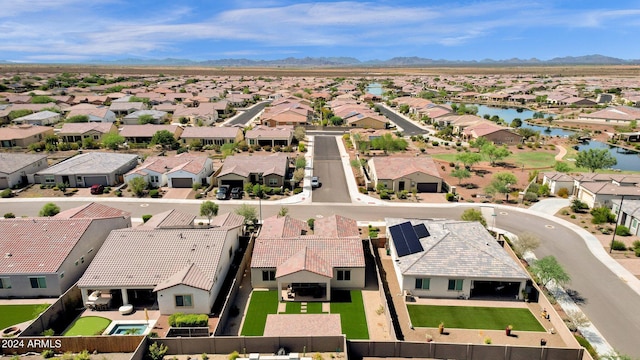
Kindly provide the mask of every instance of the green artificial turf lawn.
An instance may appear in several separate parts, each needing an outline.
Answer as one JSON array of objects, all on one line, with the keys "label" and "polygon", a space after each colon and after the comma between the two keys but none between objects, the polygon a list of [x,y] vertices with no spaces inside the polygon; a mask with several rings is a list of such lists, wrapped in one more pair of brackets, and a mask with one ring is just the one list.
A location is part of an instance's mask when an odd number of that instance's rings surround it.
[{"label": "green artificial turf lawn", "polygon": [[472,307],[456,306],[409,305],[408,306],[408,311],[413,325],[417,327],[427,327],[436,328],[442,321],[445,328],[497,330],[505,329],[508,325],[512,325],[514,331],[546,331],[529,309],[519,308]]},{"label": "green artificial turf lawn", "polygon": [[100,335],[108,327],[111,322],[111,320],[102,317],[94,316],[88,316],[86,317],[81,317],[75,320],[65,332],[63,335],[66,336],[79,336],[77,335],[85,336]]},{"label": "green artificial turf lawn", "polygon": [[240,335],[247,336],[261,336],[263,335],[267,317],[268,314],[276,314],[278,310],[278,291],[274,290],[268,291],[254,291],[252,294],[249,306],[245,318],[242,330]]},{"label": "green artificial turf lawn", "polygon": [[362,297],[361,291],[355,290],[349,291],[333,291],[330,307],[332,314],[340,314],[342,330],[348,339],[369,339],[366,317]]},{"label": "green artificial turf lawn", "polygon": [[45,304],[35,304],[31,305],[0,305],[0,329],[2,329],[30,320],[34,319],[50,305]]},{"label": "green artificial turf lawn", "polygon": [[[286,309],[285,314],[302,314],[301,309],[301,302],[286,302]],[[306,314],[322,314],[322,302],[307,302],[307,310]]]}]

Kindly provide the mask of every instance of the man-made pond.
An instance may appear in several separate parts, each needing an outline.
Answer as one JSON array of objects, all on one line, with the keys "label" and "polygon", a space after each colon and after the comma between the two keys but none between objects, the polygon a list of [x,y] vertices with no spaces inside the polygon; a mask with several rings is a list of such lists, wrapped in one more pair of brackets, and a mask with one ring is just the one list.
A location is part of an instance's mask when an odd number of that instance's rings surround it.
[{"label": "man-made pond", "polygon": [[[554,136],[567,137],[575,133],[574,131],[556,128],[552,128],[524,123],[524,120],[533,118],[534,112],[527,109],[504,108],[494,107],[478,104],[466,104],[478,107],[478,116],[483,117],[485,114],[491,116],[496,115],[509,124],[516,118],[520,118],[523,122],[522,127],[532,129],[539,132],[543,135],[550,136]],[[610,154],[616,158],[618,164],[612,167],[616,169],[631,171],[640,171],[640,153],[628,153],[624,150],[599,141],[591,141],[587,143],[578,145],[578,150],[597,149],[608,149]],[[550,114],[544,114],[546,119]]]},{"label": "man-made pond", "polygon": [[384,93],[383,92],[382,84],[376,83],[372,83],[368,85],[366,89],[366,92],[374,95],[380,96]]}]

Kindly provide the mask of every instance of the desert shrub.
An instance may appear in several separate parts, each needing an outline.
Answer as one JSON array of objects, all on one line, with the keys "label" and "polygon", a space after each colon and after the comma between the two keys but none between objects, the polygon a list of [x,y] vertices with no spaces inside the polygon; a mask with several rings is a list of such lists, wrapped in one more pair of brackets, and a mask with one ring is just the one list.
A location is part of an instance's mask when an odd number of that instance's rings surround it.
[{"label": "desert shrub", "polygon": [[583,202],[578,199],[574,199],[576,200],[573,200],[570,207],[573,212],[578,213],[583,212],[583,210],[585,210],[589,208],[587,204]]},{"label": "desert shrub", "polygon": [[565,209],[564,209],[560,211],[560,214],[563,215],[569,215],[569,211]]},{"label": "desert shrub", "polygon": [[434,146],[439,146],[439,142],[437,141],[433,141],[432,144]]},{"label": "desert shrub", "polygon": [[616,235],[621,236],[630,236],[631,234],[629,228],[623,225],[621,225],[616,228]]},{"label": "desert shrub", "polygon": [[535,202],[538,201],[538,196],[536,193],[532,192],[527,192],[524,196],[524,200],[531,202]]},{"label": "desert shrub", "polygon": [[451,193],[446,193],[445,197],[447,201],[451,202],[455,200],[455,194]]},{"label": "desert shrub", "polygon": [[295,188],[293,191],[294,194],[298,194],[302,192],[304,190],[301,188]]},{"label": "desert shrub", "polygon": [[580,345],[586,349],[593,359],[598,359],[599,357],[598,353],[596,351],[593,347],[589,342],[588,340],[581,336],[575,335],[574,335],[579,344]]},{"label": "desert shrub", "polygon": [[149,196],[155,198],[156,198],[160,196],[159,191],[158,189],[153,189],[149,191]]},{"label": "desert shrub", "polygon": [[609,208],[603,206],[601,207],[593,208],[590,213],[593,217],[591,221],[594,224],[611,223],[615,222],[615,214],[612,213]]},{"label": "desert shrub", "polygon": [[576,219],[576,216],[577,215],[573,214],[569,217],[572,219]]},{"label": "desert shrub", "polygon": [[390,196],[388,190],[384,189],[382,190],[381,190],[379,194],[381,199],[390,199]]},{"label": "desert shrub", "polygon": [[273,148],[274,151],[277,152],[281,152],[282,149],[280,145],[275,145]]},{"label": "desert shrub", "polygon": [[401,199],[407,199],[408,195],[408,190],[403,190],[398,193],[398,198]]},{"label": "desert shrub", "polygon": [[368,192],[366,188],[364,187],[359,187],[358,189],[360,193],[365,194],[369,193]]},{"label": "desert shrub", "polygon": [[194,197],[196,198],[194,199],[199,199],[203,197],[204,196],[200,193],[196,193]]},{"label": "desert shrub", "polygon": [[168,320],[170,326],[175,327],[204,327],[208,326],[208,314],[193,314],[175,313],[170,316]]},{"label": "desert shrub", "polygon": [[627,250],[626,246],[623,242],[615,240],[614,240],[612,244],[612,250],[620,251],[624,251]]},{"label": "desert shrub", "polygon": [[3,216],[5,219],[14,218],[16,217],[14,213],[10,212],[6,213]]},{"label": "desert shrub", "polygon": [[122,192],[120,190],[116,190],[114,193],[117,197],[121,197],[122,196]]},{"label": "desert shrub", "polygon": [[271,152],[272,147],[270,145],[266,145],[262,147],[264,151],[269,152]]},{"label": "desert shrub", "polygon": [[550,189],[548,185],[546,184],[540,186],[537,192],[539,196],[549,196],[550,192]]},{"label": "desert shrub", "polygon": [[0,192],[0,197],[3,198],[9,198],[13,196],[11,189],[5,189]]},{"label": "desert shrub", "polygon": [[567,198],[569,194],[568,189],[566,188],[560,188],[557,193],[558,195],[559,196],[563,198]]},{"label": "desert shrub", "polygon": [[142,215],[143,224],[144,223],[145,223],[153,216],[150,214],[144,214],[146,215]]},{"label": "desert shrub", "polygon": [[42,357],[46,359],[54,357],[55,353],[52,349],[44,349],[41,354]]},{"label": "desert shrub", "polygon": [[229,354],[228,359],[229,360],[235,360],[240,357],[240,353],[239,355],[238,351],[233,351],[233,352]]}]

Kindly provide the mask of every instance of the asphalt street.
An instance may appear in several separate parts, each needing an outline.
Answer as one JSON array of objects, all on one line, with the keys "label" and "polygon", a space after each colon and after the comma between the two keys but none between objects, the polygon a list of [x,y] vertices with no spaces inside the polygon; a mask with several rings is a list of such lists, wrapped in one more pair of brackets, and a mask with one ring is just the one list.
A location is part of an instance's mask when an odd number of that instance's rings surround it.
[{"label": "asphalt street", "polygon": [[381,105],[377,104],[376,108],[380,109],[381,114],[385,116],[392,122],[402,129],[405,136],[410,136],[422,134],[428,134],[429,132],[419,127],[390,110]]},{"label": "asphalt street", "polygon": [[[637,309],[640,298],[634,291],[599,262],[587,248],[582,238],[574,232],[547,219],[530,213],[520,212],[510,208],[496,210],[495,226],[516,234],[527,231],[537,233],[541,239],[541,245],[535,252],[538,259],[548,255],[555,256],[572,278],[568,288],[576,292],[574,299],[588,317],[613,347],[620,353],[640,358],[640,342],[637,337],[640,332],[640,313]],[[460,204],[434,204],[429,207],[416,207],[392,204],[380,206],[344,204],[288,205],[290,214],[298,219],[318,218],[335,214],[339,214],[361,221],[383,221],[385,217],[436,218],[445,218],[458,219],[467,206]],[[200,202],[194,201],[189,202],[164,200],[160,199],[146,202],[117,198],[103,199],[105,204],[130,212],[134,218],[139,218],[144,214],[153,214],[172,209],[198,215]],[[17,216],[36,216],[44,203],[44,199],[14,199],[0,201],[1,213],[12,212]],[[67,198],[45,200],[54,202],[64,210],[87,203]],[[270,205],[263,201],[262,207],[263,218],[277,214],[282,205]],[[237,206],[218,201],[221,213],[235,210]]]},{"label": "asphalt street", "polygon": [[339,150],[337,145],[335,136],[314,136],[314,143],[313,175],[319,177],[321,184],[319,188],[313,189],[312,201],[324,203],[349,203],[351,200],[343,168]]},{"label": "asphalt street", "polygon": [[229,121],[226,125],[228,126],[237,125],[245,125],[269,104],[269,102],[261,102],[236,116],[233,120]]}]

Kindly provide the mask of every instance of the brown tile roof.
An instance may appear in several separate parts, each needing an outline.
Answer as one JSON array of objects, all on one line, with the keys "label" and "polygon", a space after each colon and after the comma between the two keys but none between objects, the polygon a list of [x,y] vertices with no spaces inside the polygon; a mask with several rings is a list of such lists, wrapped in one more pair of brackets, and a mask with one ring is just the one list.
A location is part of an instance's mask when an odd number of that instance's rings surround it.
[{"label": "brown tile roof", "polygon": [[120,135],[124,137],[152,137],[155,133],[159,131],[166,130],[175,135],[178,131],[179,126],[175,125],[164,125],[147,124],[143,125],[123,125],[120,131]]},{"label": "brown tile roof", "polygon": [[0,140],[7,140],[22,139],[36,135],[41,134],[49,133],[53,133],[53,129],[47,126],[27,125],[20,125],[18,126],[12,126],[0,128]]},{"label": "brown tile roof", "polygon": [[147,222],[137,227],[138,230],[147,230],[157,228],[190,228],[194,226],[195,215],[182,212],[175,209],[172,209],[152,216]]},{"label": "brown tile roof", "polygon": [[186,127],[182,133],[181,138],[186,139],[197,139],[210,138],[215,139],[219,138],[230,139],[235,139],[239,132],[241,133],[242,129],[235,127]]},{"label": "brown tile roof", "polygon": [[252,268],[276,268],[305,247],[315,253],[333,267],[364,267],[365,265],[362,243],[361,239],[351,238],[336,238],[312,236],[305,236],[294,238],[261,238],[256,239],[251,265]]},{"label": "brown tile roof", "polygon": [[296,237],[310,232],[310,229],[305,221],[299,220],[291,217],[287,215],[282,217],[275,215],[264,220],[260,230],[259,237]]},{"label": "brown tile roof", "polygon": [[168,229],[144,231],[129,229],[113,230],[78,283],[79,287],[116,287],[127,286],[154,287],[173,276],[190,264],[195,264],[209,279],[215,279],[217,269],[227,233],[227,229]]},{"label": "brown tile roof", "polygon": [[333,276],[333,267],[328,264],[324,259],[308,248],[306,247],[294,254],[288,259],[278,266],[276,272],[276,278],[302,271],[308,271],[325,277],[332,278]]},{"label": "brown tile roof", "polygon": [[230,212],[220,214],[215,217],[211,220],[211,226],[223,227],[228,228],[235,228],[244,225],[245,220],[243,216]]},{"label": "brown tile roof", "polygon": [[126,218],[131,216],[131,213],[98,203],[92,202],[81,206],[63,211],[54,216],[55,218],[66,219],[95,218],[109,218],[122,217]]},{"label": "brown tile roof", "polygon": [[192,263],[190,263],[170,277],[158,284],[154,289],[155,292],[182,284],[195,288],[205,290],[210,290],[213,284],[213,279],[207,276],[199,267]]},{"label": "brown tile roof", "polygon": [[314,234],[329,237],[360,237],[358,226],[356,221],[352,219],[338,215],[333,215],[327,217],[316,219],[314,223]]},{"label": "brown tile roof", "polygon": [[64,123],[59,133],[60,135],[69,134],[83,134],[89,131],[94,130],[102,133],[106,133],[111,131],[114,125],[112,123],[92,122],[85,123]]},{"label": "brown tile roof", "polygon": [[257,138],[266,139],[272,139],[291,138],[294,131],[293,126],[286,126],[282,125],[284,126],[272,127],[257,126],[252,129],[247,131],[245,137],[248,139],[259,139]]},{"label": "brown tile roof", "polygon": [[252,173],[262,173],[263,175],[276,174],[276,175],[285,176],[288,168],[288,155],[281,153],[275,153],[270,155],[236,155],[227,157],[224,162],[222,169],[219,174],[218,177],[228,174],[236,174],[245,177]]},{"label": "brown tile roof", "polygon": [[27,218],[22,219],[0,219],[0,248],[3,254],[0,258],[0,273],[9,274],[32,273],[51,273],[56,272],[93,221],[89,219],[28,218]]},{"label": "brown tile roof", "polygon": [[152,156],[145,159],[144,163],[129,172],[130,173],[140,173],[147,169],[161,174],[173,172],[179,170],[183,170],[192,174],[197,174],[204,168],[209,159],[206,155],[192,155],[188,153],[183,153],[173,156]]},{"label": "brown tile roof", "polygon": [[412,157],[386,156],[388,157],[374,157],[369,161],[373,162],[375,169],[377,178],[382,180],[391,179],[395,179],[409,175],[417,172],[421,172],[436,177],[441,178],[437,167],[431,157],[424,156]]}]

